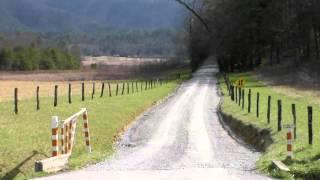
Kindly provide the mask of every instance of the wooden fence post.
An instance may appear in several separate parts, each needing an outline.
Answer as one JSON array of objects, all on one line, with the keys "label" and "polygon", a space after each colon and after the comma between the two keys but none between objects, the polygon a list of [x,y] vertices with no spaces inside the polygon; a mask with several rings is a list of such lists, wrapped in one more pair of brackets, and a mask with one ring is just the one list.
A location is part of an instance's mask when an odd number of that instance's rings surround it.
[{"label": "wooden fence post", "polygon": [[313,111],[311,106],[308,106],[308,130],[309,144],[312,145],[313,143],[313,125],[312,123],[313,119],[311,118],[313,118],[312,113],[313,115]]},{"label": "wooden fence post", "polygon": [[14,110],[15,114],[18,114],[18,88],[15,88],[14,91]]},{"label": "wooden fence post", "polygon": [[130,92],[130,86],[128,81],[127,83],[127,94],[131,93]]},{"label": "wooden fence post", "polygon": [[37,102],[36,109],[39,110],[40,110],[40,103],[39,92],[40,88],[41,87],[37,86],[36,93],[36,104]]},{"label": "wooden fence post", "polygon": [[251,111],[251,89],[249,89],[248,98],[248,113],[252,112]]},{"label": "wooden fence post", "polygon": [[72,102],[71,94],[72,92],[72,86],[70,82],[68,85],[68,103],[71,104]]},{"label": "wooden fence post", "polygon": [[231,87],[230,89],[231,85],[229,78],[227,76],[227,87],[229,90],[229,97],[231,94]]},{"label": "wooden fence post", "polygon": [[268,102],[267,106],[268,104],[267,109],[267,120],[268,124],[270,124],[270,120],[271,110],[271,96],[268,96]]},{"label": "wooden fence post", "polygon": [[104,90],[105,84],[106,83],[102,82],[101,93],[100,97],[103,97],[104,93]]},{"label": "wooden fence post", "polygon": [[138,87],[138,81],[136,81],[136,92],[139,92]]},{"label": "wooden fence post", "polygon": [[82,83],[82,101],[86,100],[85,99],[85,85],[83,81]]},{"label": "wooden fence post", "polygon": [[147,79],[145,82],[145,90],[147,90]]},{"label": "wooden fence post", "polygon": [[143,80],[141,80],[140,83],[140,89],[142,93],[143,90]]},{"label": "wooden fence post", "polygon": [[293,126],[294,133],[293,131],[294,137],[295,140],[297,138],[297,134],[296,133],[297,128],[296,125],[297,127],[296,122],[296,108],[295,104],[292,104],[292,108],[293,122],[294,128]]},{"label": "wooden fence post", "polygon": [[108,82],[109,94],[110,97],[112,97],[112,94],[110,82]]},{"label": "wooden fence post", "polygon": [[116,96],[118,96],[119,84],[117,82],[116,89]]},{"label": "wooden fence post", "polygon": [[231,85],[231,100],[234,101],[234,99],[235,95],[233,94],[235,94],[234,91],[235,90],[233,85]]},{"label": "wooden fence post", "polygon": [[54,106],[55,108],[58,104],[58,85],[55,85],[54,94]]},{"label": "wooden fence post", "polygon": [[239,94],[238,92],[239,96],[238,105],[240,106],[241,105],[242,95],[242,89],[241,88],[237,88],[239,89]]},{"label": "wooden fence post", "polygon": [[259,108],[260,98],[260,94],[261,93],[257,92],[257,97],[256,102],[257,100],[256,109],[256,116],[259,117]]},{"label": "wooden fence post", "polygon": [[237,104],[238,100],[238,88],[239,87],[235,86],[235,101]]},{"label": "wooden fence post", "polygon": [[122,90],[122,95],[124,95],[125,83],[123,83]]},{"label": "wooden fence post", "polygon": [[94,99],[95,91],[95,82],[93,82],[92,91],[92,99]]},{"label": "wooden fence post", "polygon": [[134,93],[134,82],[132,81],[131,85],[132,83],[132,91],[130,92]]},{"label": "wooden fence post", "polygon": [[242,89],[242,109],[244,109],[244,107],[245,101],[244,103],[245,99],[245,91],[246,90]]},{"label": "wooden fence post", "polygon": [[278,131],[281,131],[282,129],[282,104],[281,100],[279,100],[277,101],[278,107]]}]

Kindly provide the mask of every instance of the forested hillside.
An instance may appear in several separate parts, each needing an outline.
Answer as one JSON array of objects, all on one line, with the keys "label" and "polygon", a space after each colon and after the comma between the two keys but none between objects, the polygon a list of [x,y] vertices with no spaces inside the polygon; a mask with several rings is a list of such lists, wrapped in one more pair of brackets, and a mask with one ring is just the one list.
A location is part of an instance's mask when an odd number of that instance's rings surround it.
[{"label": "forested hillside", "polygon": [[32,45],[43,50],[50,48],[54,48],[60,51],[75,55],[76,57],[83,56],[98,56],[102,55],[121,56],[156,57],[167,57],[174,56],[177,50],[176,48],[178,29],[183,25],[184,15],[182,7],[172,0],[66,0],[0,0],[0,48],[5,48],[14,49],[18,47],[23,47],[27,48]]},{"label": "forested hillside", "polygon": [[4,0],[0,0],[0,31],[26,30],[52,32],[63,31],[81,31],[85,29],[94,29],[98,27],[106,28],[106,27],[129,28],[161,28],[176,27],[181,25],[182,14],[181,13],[181,7],[172,0],[87,0]]},{"label": "forested hillside", "polygon": [[103,29],[90,32],[53,32],[55,33],[49,32],[10,32],[0,33],[0,48],[5,47],[28,46],[32,44],[42,48],[54,47],[69,52],[76,53],[76,55],[85,56],[87,55],[92,56],[108,55],[115,56],[127,56],[150,57],[167,57],[174,56],[179,46],[176,46],[177,40],[176,34],[180,32],[172,29],[138,30],[132,29],[121,29],[109,28],[107,29]]},{"label": "forested hillside", "polygon": [[[190,35],[190,51],[195,67],[203,59],[211,54],[215,54],[219,60],[221,69],[225,71],[244,70],[253,68],[265,64],[272,65],[276,63],[280,63],[283,58],[290,58],[293,63],[307,62],[313,59],[320,60],[319,46],[320,30],[320,1],[316,0],[287,0],[283,1],[279,0],[220,0],[208,1],[204,0],[201,9],[194,8],[203,19],[204,23],[199,20],[192,21]],[[209,27],[206,30],[205,26]]]}]

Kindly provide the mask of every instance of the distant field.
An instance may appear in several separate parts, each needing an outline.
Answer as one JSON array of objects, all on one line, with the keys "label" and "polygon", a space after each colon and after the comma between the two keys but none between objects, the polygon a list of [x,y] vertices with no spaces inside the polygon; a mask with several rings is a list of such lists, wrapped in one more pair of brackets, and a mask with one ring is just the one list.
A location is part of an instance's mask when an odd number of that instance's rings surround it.
[{"label": "distant field", "polygon": [[[12,101],[13,99],[14,88],[18,88],[19,100],[31,99],[35,99],[36,95],[36,87],[40,86],[40,97],[53,97],[54,89],[55,84],[59,86],[58,95],[61,96],[67,95],[68,91],[68,84],[72,83],[72,95],[80,95],[81,91],[81,83],[85,82],[85,92],[87,97],[91,96],[93,82],[96,82],[96,94],[100,93],[102,82],[111,82],[112,93],[115,93],[116,83],[117,82],[121,83],[121,79],[134,81],[134,84],[137,80],[140,88],[140,80],[148,79],[167,78],[175,78],[177,72],[188,73],[190,72],[186,64],[166,64],[166,61],[162,59],[142,59],[132,58],[110,57],[86,57],[83,62],[83,68],[79,71],[47,71],[27,72],[23,71],[17,72],[0,72],[0,102],[7,101]],[[90,65],[94,63],[101,64],[95,69],[91,69]],[[104,91],[108,92],[108,87],[106,86]]]},{"label": "distant field", "polygon": [[[0,71],[0,80],[31,81],[77,81],[104,80],[134,79],[141,79],[161,77],[169,73],[174,72],[180,69],[184,69],[188,67],[187,62],[179,62],[169,61],[162,59],[152,59],[136,58],[114,57],[85,57],[82,62],[82,66],[80,70],[56,71],[58,70],[42,71],[14,71],[6,72]],[[96,67],[92,68],[91,64],[95,64]]]}]

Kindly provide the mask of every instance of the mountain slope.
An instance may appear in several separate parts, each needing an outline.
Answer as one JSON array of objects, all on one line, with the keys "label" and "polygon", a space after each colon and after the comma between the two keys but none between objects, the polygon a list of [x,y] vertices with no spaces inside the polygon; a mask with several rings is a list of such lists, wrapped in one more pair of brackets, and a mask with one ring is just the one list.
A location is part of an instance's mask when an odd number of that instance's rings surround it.
[{"label": "mountain slope", "polygon": [[80,30],[84,27],[93,25],[97,25],[101,27],[141,28],[160,28],[175,27],[181,25],[182,14],[181,16],[182,9],[172,0],[90,0],[1,0],[0,5],[0,30],[10,31],[14,29],[40,31],[53,31]]}]

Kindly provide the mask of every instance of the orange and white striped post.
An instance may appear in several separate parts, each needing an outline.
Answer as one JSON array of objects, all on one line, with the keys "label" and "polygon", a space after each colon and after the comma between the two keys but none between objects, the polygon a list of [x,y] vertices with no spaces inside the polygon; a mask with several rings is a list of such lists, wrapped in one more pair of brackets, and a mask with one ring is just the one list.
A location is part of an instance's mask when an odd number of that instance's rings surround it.
[{"label": "orange and white striped post", "polygon": [[64,135],[65,133],[64,138],[64,153],[67,154],[68,152],[68,145],[69,135],[68,137],[69,133],[69,129],[68,124],[64,124]]},{"label": "orange and white striped post", "polygon": [[90,143],[89,127],[88,118],[88,114],[86,109],[83,114],[84,127],[85,141],[87,148],[88,152],[91,153],[92,151]]},{"label": "orange and white striped post", "polygon": [[73,147],[75,143],[75,139],[76,129],[76,124],[75,120],[71,120],[72,127],[71,128],[71,150],[70,151],[72,152]]},{"label": "orange and white striped post", "polygon": [[52,133],[52,155],[53,157],[58,156],[59,148],[58,143],[59,137],[58,133],[59,125],[59,121],[57,116],[53,116],[52,119],[51,123]]},{"label": "orange and white striped post", "polygon": [[62,122],[61,126],[60,130],[61,128],[61,154],[65,154],[65,146],[64,139],[65,141],[64,130],[65,126]]},{"label": "orange and white striped post", "polygon": [[288,125],[286,126],[287,130],[287,157],[292,159],[293,157],[293,127],[294,129],[293,125]]},{"label": "orange and white striped post", "polygon": [[72,149],[72,127],[73,125],[71,121],[70,120],[68,127],[68,148],[67,153],[70,153]]}]

